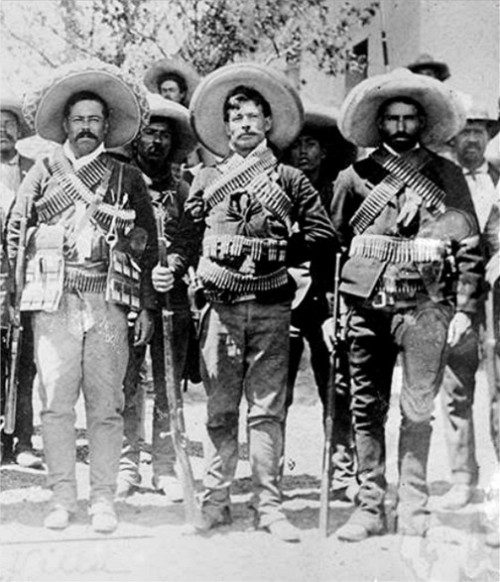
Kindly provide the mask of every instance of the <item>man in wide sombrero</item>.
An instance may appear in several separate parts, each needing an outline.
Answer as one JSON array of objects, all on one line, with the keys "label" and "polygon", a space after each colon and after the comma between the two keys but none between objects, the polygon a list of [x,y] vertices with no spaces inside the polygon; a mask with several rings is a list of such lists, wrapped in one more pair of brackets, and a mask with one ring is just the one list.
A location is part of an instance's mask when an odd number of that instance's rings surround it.
[{"label": "man in wide sombrero", "polygon": [[302,173],[277,161],[275,151],[289,146],[301,129],[303,113],[298,96],[285,78],[269,69],[255,64],[227,65],[207,76],[198,87],[191,103],[192,123],[200,142],[215,154],[224,158],[221,163],[201,170],[193,183],[187,205],[188,213],[204,227],[201,256],[198,270],[209,304],[201,325],[201,372],[208,399],[208,437],[205,452],[207,467],[204,479],[203,512],[207,528],[231,522],[230,491],[238,459],[238,423],[240,402],[244,392],[248,403],[248,434],[256,523],[284,541],[299,541],[298,532],[287,520],[282,508],[280,485],[280,459],[283,447],[283,429],[289,349],[290,306],[293,290],[285,264],[294,250],[291,243],[291,225],[296,222],[300,231],[294,244],[305,254],[332,244],[332,229],[317,193]]},{"label": "man in wide sombrero", "polygon": [[430,151],[427,146],[446,142],[460,130],[465,122],[465,115],[451,91],[441,82],[403,69],[368,79],[353,89],[342,106],[339,127],[345,138],[362,147],[376,147],[375,152],[340,173],[335,185],[331,214],[336,232],[348,255],[342,269],[340,288],[348,308],[347,335],[351,377],[351,399],[360,486],[357,507],[347,523],[337,531],[338,538],[347,541],[358,541],[385,531],[384,499],[387,486],[385,471],[385,422],[390,402],[391,381],[398,352],[402,355],[403,377],[400,400],[401,420],[398,457],[397,528],[399,534],[424,536],[429,528],[428,494],[426,476],[434,398],[442,379],[446,351],[470,331],[471,319],[476,309],[481,273],[481,262],[474,209],[461,170],[454,164]]},{"label": "man in wide sombrero", "polygon": [[106,153],[106,148],[125,145],[135,137],[148,113],[146,95],[114,67],[97,61],[87,61],[62,67],[36,92],[25,101],[24,112],[40,136],[62,144],[49,157],[39,160],[27,175],[19,192],[8,228],[8,248],[10,260],[16,256],[22,219],[25,214],[33,230],[28,240],[26,280],[20,309],[32,312],[37,371],[40,383],[43,446],[48,469],[48,480],[54,496],[44,526],[54,529],[65,529],[78,508],[75,469],[75,406],[81,389],[85,399],[90,469],[90,514],[94,531],[106,533],[113,531],[118,523],[113,503],[123,432],[122,410],[123,404],[122,384],[128,359],[127,314],[131,309],[139,311],[136,324],[136,344],[146,343],[151,333],[151,318],[148,310],[155,308],[155,294],[151,285],[150,272],[157,259],[156,229],[149,195],[139,171],[114,159]]}]

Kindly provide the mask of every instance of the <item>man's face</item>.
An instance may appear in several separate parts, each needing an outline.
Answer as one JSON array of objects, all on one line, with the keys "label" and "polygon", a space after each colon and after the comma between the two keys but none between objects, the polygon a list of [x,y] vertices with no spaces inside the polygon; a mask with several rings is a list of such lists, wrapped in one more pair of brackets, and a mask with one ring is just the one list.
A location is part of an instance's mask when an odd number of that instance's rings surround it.
[{"label": "man's face", "polygon": [[395,101],[386,106],[381,115],[378,124],[381,141],[385,143],[398,152],[404,152],[410,150],[419,142],[422,131],[424,127],[424,120],[419,114],[417,107],[410,103]]},{"label": "man's face", "polygon": [[4,154],[14,152],[16,143],[20,136],[19,124],[16,115],[10,111],[4,110],[0,110],[0,152]]},{"label": "man's face", "polygon": [[160,86],[160,95],[165,99],[173,101],[177,103],[182,104],[185,96],[185,92],[181,90],[177,82],[171,79],[169,80],[165,80]]},{"label": "man's face", "polygon": [[72,106],[68,116],[63,123],[70,145],[74,153],[77,158],[92,153],[104,140],[108,129],[108,125],[103,106],[100,102],[92,100],[83,100],[76,103]]},{"label": "man's face", "polygon": [[485,123],[478,121],[468,121],[465,128],[454,138],[454,146],[457,158],[460,164],[466,167],[479,167],[484,161],[484,155],[489,139],[489,135]]},{"label": "man's face", "polygon": [[137,142],[137,152],[138,156],[150,164],[166,162],[170,153],[172,145],[172,128],[167,119],[156,119],[142,130]]},{"label": "man's face", "polygon": [[252,101],[242,101],[237,109],[230,109],[228,113],[228,120],[225,124],[230,146],[234,150],[242,155],[248,154],[260,143],[264,140],[272,125],[272,121],[270,117],[265,117],[262,110],[261,106],[256,104]]},{"label": "man's face", "polygon": [[298,168],[307,174],[319,170],[322,161],[325,157],[325,152],[318,138],[306,133],[299,136],[299,137],[292,145],[290,151],[290,159],[291,163],[294,167]]}]

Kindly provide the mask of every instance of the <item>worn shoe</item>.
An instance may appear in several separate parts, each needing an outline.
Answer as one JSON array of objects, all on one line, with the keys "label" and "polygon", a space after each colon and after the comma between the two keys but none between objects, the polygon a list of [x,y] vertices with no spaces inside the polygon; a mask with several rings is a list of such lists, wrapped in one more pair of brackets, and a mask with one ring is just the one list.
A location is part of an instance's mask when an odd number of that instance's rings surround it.
[{"label": "worn shoe", "polygon": [[169,475],[162,475],[158,476],[154,476],[152,481],[154,489],[167,497],[170,501],[178,503],[183,501],[184,497],[182,486],[179,480],[175,476]]},{"label": "worn shoe", "polygon": [[97,533],[112,533],[117,528],[118,522],[117,516],[113,508],[109,503],[101,502],[92,505],[89,511],[91,518],[92,529]]},{"label": "worn shoe", "polygon": [[31,450],[27,449],[23,450],[16,454],[15,460],[16,464],[20,466],[25,468],[38,469],[42,469],[43,465],[42,460]]},{"label": "worn shoe", "polygon": [[442,509],[455,510],[463,508],[471,501],[474,493],[474,487],[467,484],[454,484],[448,492],[440,498],[439,505]]},{"label": "worn shoe", "polygon": [[138,487],[138,482],[134,482],[127,478],[119,476],[117,482],[116,490],[115,495],[116,499],[125,499],[130,496],[137,491]]},{"label": "worn shoe", "polygon": [[361,517],[358,513],[354,513],[348,521],[347,523],[337,530],[336,536],[340,541],[353,542],[359,542],[371,536],[377,535],[381,535],[386,532],[386,527],[384,518],[376,516],[371,516]]},{"label": "worn shoe", "polygon": [[71,513],[66,509],[60,506],[56,506],[47,515],[44,520],[44,527],[49,529],[58,530],[62,530],[68,527],[71,517]]},{"label": "worn shoe", "polygon": [[201,529],[205,531],[221,526],[232,524],[232,520],[231,511],[229,506],[218,507],[212,505],[202,506],[202,515],[203,523]]},{"label": "worn shoe", "polygon": [[294,526],[286,519],[280,519],[275,521],[268,525],[265,529],[272,535],[278,539],[282,541],[292,543],[296,543],[301,541],[300,531]]}]

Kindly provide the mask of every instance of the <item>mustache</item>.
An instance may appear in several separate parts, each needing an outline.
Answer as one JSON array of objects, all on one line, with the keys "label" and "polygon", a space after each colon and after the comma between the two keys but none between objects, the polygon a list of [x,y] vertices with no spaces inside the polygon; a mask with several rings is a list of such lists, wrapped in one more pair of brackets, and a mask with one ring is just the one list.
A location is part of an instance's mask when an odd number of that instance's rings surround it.
[{"label": "mustache", "polygon": [[98,139],[96,135],[94,134],[89,130],[84,129],[77,134],[76,139],[87,138],[95,139],[96,140]]}]

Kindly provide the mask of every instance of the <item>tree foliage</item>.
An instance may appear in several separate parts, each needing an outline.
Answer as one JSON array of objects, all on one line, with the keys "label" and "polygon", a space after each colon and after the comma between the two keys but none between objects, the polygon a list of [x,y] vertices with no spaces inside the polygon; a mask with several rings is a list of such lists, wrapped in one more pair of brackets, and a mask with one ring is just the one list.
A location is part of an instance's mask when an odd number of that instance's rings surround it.
[{"label": "tree foliage", "polygon": [[[78,58],[92,56],[117,65],[139,76],[152,61],[169,56],[177,56],[191,63],[203,75],[225,64],[240,60],[254,60],[262,62],[281,61],[285,67],[299,61],[304,54],[312,55],[320,70],[331,75],[339,74],[354,57],[350,49],[352,31],[368,23],[376,12],[379,1],[365,0],[362,8],[335,0],[99,0],[83,2],[76,0],[55,0],[40,2],[3,0],[0,11],[4,52],[21,61],[16,74],[28,71],[49,69]],[[29,75],[23,79],[29,84]]]}]

